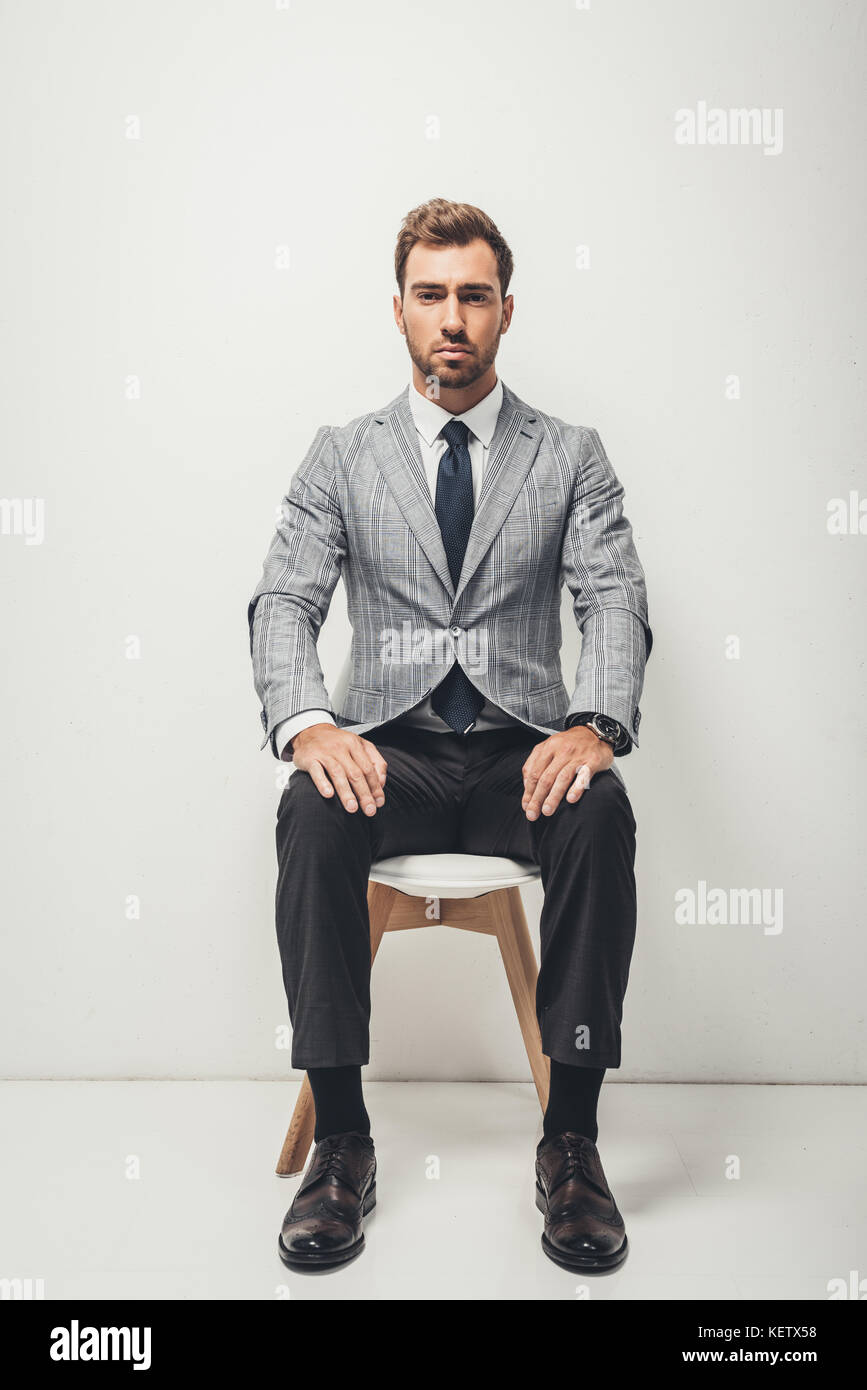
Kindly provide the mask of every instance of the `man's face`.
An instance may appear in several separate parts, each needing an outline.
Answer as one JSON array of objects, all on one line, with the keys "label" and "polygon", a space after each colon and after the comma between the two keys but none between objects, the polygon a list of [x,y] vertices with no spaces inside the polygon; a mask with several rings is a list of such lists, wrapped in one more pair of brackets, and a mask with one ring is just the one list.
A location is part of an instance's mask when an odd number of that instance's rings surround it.
[{"label": "man's face", "polygon": [[403,303],[395,296],[395,316],[406,337],[409,354],[417,369],[425,378],[436,377],[444,389],[466,388],[484,375],[494,362],[502,333],[507,329],[513,306],[512,295],[502,301],[495,254],[487,243],[478,239],[468,245],[442,247],[416,242],[406,260]]}]

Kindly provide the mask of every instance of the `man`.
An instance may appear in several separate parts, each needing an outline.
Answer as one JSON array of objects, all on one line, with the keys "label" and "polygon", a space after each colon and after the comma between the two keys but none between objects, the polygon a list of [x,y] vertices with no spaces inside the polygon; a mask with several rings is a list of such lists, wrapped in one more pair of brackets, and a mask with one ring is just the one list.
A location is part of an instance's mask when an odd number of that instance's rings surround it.
[{"label": "man", "polygon": [[[495,356],[513,313],[511,252],[492,221],[476,207],[434,198],[405,217],[396,245],[394,315],[412,361],[411,383],[385,407],[338,427],[320,427],[282,502],[282,516],[247,613],[265,744],[295,765],[277,812],[277,933],[293,1035],[291,1062],[308,1073],[316,1107],[315,1151],[281,1230],[278,1250],[286,1265],[300,1269],[339,1266],[364,1248],[363,1217],[375,1203],[375,1155],[360,1070],[369,1061],[370,955],[366,892],[371,859],[415,852],[453,851],[514,857],[539,863],[544,891],[536,1004],[544,1053],[551,1058],[551,1088],[536,1157],[536,1203],[544,1214],[543,1249],[556,1263],[581,1271],[610,1270],[627,1255],[626,1231],[599,1160],[596,1108],[605,1068],[620,1066],[620,1023],[636,926],[635,822],[623,779],[611,763],[637,745],[640,694],[651,645],[644,576],[622,508],[622,491],[596,429],[574,426],[526,405],[495,373]],[[353,630],[351,678],[342,710],[334,713],[317,656],[317,636],[341,574]],[[567,583],[583,642],[571,699],[560,672],[560,590]]]}]

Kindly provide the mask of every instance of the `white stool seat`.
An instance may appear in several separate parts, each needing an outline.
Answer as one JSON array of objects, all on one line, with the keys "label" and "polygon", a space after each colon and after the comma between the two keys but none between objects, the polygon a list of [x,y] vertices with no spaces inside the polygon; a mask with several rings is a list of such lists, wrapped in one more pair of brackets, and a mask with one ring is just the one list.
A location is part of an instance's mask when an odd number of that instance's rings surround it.
[{"label": "white stool seat", "polygon": [[371,866],[369,880],[390,886],[408,895],[425,897],[472,898],[500,889],[516,887],[535,881],[540,877],[540,869],[536,864],[509,858],[459,853],[431,853],[402,855],[375,861]]}]

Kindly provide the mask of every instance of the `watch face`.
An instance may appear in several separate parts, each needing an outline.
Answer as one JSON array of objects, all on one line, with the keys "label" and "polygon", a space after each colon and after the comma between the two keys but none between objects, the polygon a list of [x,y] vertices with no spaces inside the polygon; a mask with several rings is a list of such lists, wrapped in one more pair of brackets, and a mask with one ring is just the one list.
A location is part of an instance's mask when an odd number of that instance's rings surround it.
[{"label": "watch face", "polygon": [[595,721],[600,732],[608,737],[615,738],[619,737],[620,730],[617,722],[605,716],[597,715]]}]

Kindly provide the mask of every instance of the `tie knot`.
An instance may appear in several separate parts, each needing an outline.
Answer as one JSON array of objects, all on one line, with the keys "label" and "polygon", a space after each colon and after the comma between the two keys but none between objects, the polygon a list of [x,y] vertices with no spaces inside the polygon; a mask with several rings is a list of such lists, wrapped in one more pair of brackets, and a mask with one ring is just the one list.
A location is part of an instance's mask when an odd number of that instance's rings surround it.
[{"label": "tie knot", "polygon": [[467,446],[469,429],[465,422],[454,418],[447,422],[440,432],[446,440],[449,447],[453,448],[458,445]]}]

